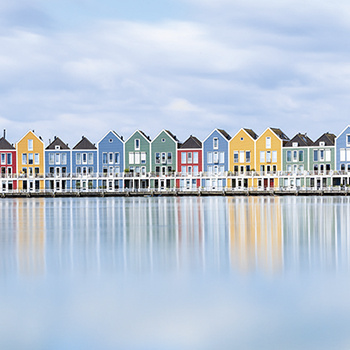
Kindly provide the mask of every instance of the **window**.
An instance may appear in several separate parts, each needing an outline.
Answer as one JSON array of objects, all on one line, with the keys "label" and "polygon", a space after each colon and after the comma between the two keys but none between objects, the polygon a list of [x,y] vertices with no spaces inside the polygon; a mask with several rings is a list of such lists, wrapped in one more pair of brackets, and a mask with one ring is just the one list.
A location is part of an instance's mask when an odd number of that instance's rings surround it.
[{"label": "window", "polygon": [[271,151],[267,151],[266,154],[266,162],[270,163],[271,161]]},{"label": "window", "polygon": [[324,150],[320,150],[319,153],[320,162],[321,161],[325,160],[324,159]]},{"label": "window", "polygon": [[250,151],[246,151],[246,163],[250,163],[251,159],[251,152]]},{"label": "window", "polygon": [[193,152],[193,163],[197,164],[198,162],[198,152]]},{"label": "window", "polygon": [[76,153],[76,164],[81,164],[81,153]]},{"label": "window", "polygon": [[37,153],[35,153],[34,158],[34,162],[36,165],[40,163],[39,158],[39,154]]},{"label": "window", "polygon": [[28,156],[28,164],[31,165],[33,164],[33,153],[29,153]]},{"label": "window", "polygon": [[345,149],[340,149],[340,161],[345,161],[345,156],[346,152]]},{"label": "window", "polygon": [[325,142],[321,141],[320,143],[319,141],[319,146],[325,147],[323,146],[325,146]]},{"label": "window", "polygon": [[81,167],[77,167],[76,169],[76,173],[79,174],[81,173]]},{"label": "window", "polygon": [[134,164],[134,152],[129,152],[129,164]]},{"label": "window", "polygon": [[244,154],[245,152],[244,151],[240,151],[239,161],[240,163],[244,163]]},{"label": "window", "polygon": [[299,153],[299,160],[298,158],[299,162],[303,162],[304,160],[304,155],[303,150],[300,150]]},{"label": "window", "polygon": [[136,164],[140,164],[140,152],[135,152],[135,159],[134,163]]},{"label": "window", "polygon": [[183,175],[186,175],[186,166],[181,166],[181,171]]},{"label": "window", "polygon": [[292,152],[291,151],[287,151],[286,154],[287,162],[291,162]]},{"label": "window", "polygon": [[167,164],[172,164],[172,152],[168,152],[167,155]]},{"label": "window", "polygon": [[350,144],[350,134],[347,134],[346,137],[346,144],[349,148]]},{"label": "window", "polygon": [[239,155],[238,157],[238,151],[234,151],[234,163],[238,163],[238,159]]},{"label": "window", "polygon": [[219,159],[218,158],[218,152],[213,152],[213,161],[214,163],[218,163]]},{"label": "window", "polygon": [[272,162],[277,162],[277,151],[272,151]]},{"label": "window", "polygon": [[213,138],[213,147],[214,149],[218,149],[219,145],[219,141],[218,138]]},{"label": "window", "polygon": [[27,164],[27,155],[28,154],[24,153],[22,155],[22,164],[25,165]]},{"label": "window", "polygon": [[208,152],[208,163],[213,163],[213,152]]},{"label": "window", "polygon": [[6,164],[6,155],[7,154],[3,153],[1,155],[1,163],[2,165]]},{"label": "window", "polygon": [[84,153],[82,155],[82,163],[85,164],[87,163],[87,155],[88,154]]},{"label": "window", "polygon": [[93,164],[93,153],[88,153],[88,164]]},{"label": "window", "polygon": [[314,161],[318,161],[318,150],[314,150]]},{"label": "window", "polygon": [[115,164],[119,164],[120,162],[120,154],[121,153],[117,152],[115,154]]},{"label": "window", "polygon": [[7,155],[7,163],[8,165],[12,165],[12,155],[13,154],[9,153]]},{"label": "window", "polygon": [[331,151],[330,149],[326,149],[325,152],[325,161],[331,161]]},{"label": "window", "polygon": [[146,164],[146,152],[141,152],[141,164]]},{"label": "window", "polygon": [[105,151],[102,155],[102,162],[103,164],[107,164],[107,154]]},{"label": "window", "polygon": [[113,160],[114,156],[113,158],[114,155],[111,151],[109,154],[109,164],[113,164]]},{"label": "window", "polygon": [[192,163],[192,152],[188,152],[187,156],[188,158],[187,157],[188,163]]},{"label": "window", "polygon": [[55,164],[60,164],[60,155],[61,154],[57,153],[55,155]]},{"label": "window", "polygon": [[109,139],[109,143],[112,143],[113,141],[113,139]]},{"label": "window", "polygon": [[297,162],[298,158],[298,152],[297,151],[293,151],[293,162]]},{"label": "window", "polygon": [[196,177],[198,174],[198,166],[193,166],[193,173]]},{"label": "window", "polygon": [[224,163],[225,161],[225,153],[224,152],[220,152],[219,155],[219,163]]},{"label": "window", "polygon": [[166,140],[167,139],[163,138],[162,137],[161,142],[165,143],[163,142],[166,142]]},{"label": "window", "polygon": [[239,139],[242,141],[245,139],[242,137]]},{"label": "window", "polygon": [[271,137],[266,137],[266,148],[269,148],[267,149],[271,148]]},{"label": "window", "polygon": [[350,149],[346,149],[346,160],[349,161],[350,161]]},{"label": "window", "polygon": [[140,150],[140,139],[135,139],[135,150]]},{"label": "window", "polygon": [[166,154],[167,153],[163,152],[161,154],[161,162],[162,164],[166,164]]},{"label": "window", "polygon": [[49,167],[49,172],[50,174],[54,174],[54,167]]},{"label": "window", "polygon": [[49,153],[49,164],[52,165],[54,164],[54,153]]},{"label": "window", "polygon": [[225,172],[224,167],[223,165],[220,165],[219,170],[220,173],[223,174]]},{"label": "window", "polygon": [[91,167],[88,167],[88,173],[91,174],[93,173],[93,167],[89,166]]},{"label": "window", "polygon": [[185,152],[181,152],[181,162],[182,164],[186,164],[186,153]]},{"label": "window", "polygon": [[155,162],[156,164],[160,164],[160,154],[161,153],[157,152],[155,154]]},{"label": "window", "polygon": [[208,167],[208,173],[211,174],[213,173],[213,166],[211,165],[209,166]]},{"label": "window", "polygon": [[62,153],[61,158],[61,163],[64,165],[68,164],[67,163],[67,153]]},{"label": "window", "polygon": [[55,148],[55,150],[60,150],[61,147],[58,145],[56,145]]},{"label": "window", "polygon": [[33,140],[31,139],[29,140],[28,141],[28,151],[32,151],[33,149]]},{"label": "window", "polygon": [[292,145],[292,147],[295,147],[293,148],[298,147],[298,143],[297,142],[293,142]]},{"label": "window", "polygon": [[260,151],[260,162],[263,162],[261,163],[265,162],[265,152],[264,151]]}]

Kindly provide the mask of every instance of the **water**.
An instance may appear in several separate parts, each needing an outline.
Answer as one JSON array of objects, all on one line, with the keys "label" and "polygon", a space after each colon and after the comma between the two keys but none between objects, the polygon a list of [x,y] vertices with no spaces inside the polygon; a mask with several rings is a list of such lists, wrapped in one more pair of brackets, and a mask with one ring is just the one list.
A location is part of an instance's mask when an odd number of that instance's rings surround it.
[{"label": "water", "polygon": [[0,349],[194,349],[268,349],[275,348],[348,349],[350,345],[349,325],[350,317],[349,284],[350,250],[350,200],[346,197],[212,197],[160,198],[106,198],[0,199]]}]

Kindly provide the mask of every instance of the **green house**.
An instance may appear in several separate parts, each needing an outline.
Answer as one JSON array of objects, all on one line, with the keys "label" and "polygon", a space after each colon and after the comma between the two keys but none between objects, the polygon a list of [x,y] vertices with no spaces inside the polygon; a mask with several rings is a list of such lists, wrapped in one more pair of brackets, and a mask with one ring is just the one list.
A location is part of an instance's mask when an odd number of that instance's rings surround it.
[{"label": "green house", "polygon": [[141,189],[149,188],[149,179],[147,176],[150,171],[151,157],[150,149],[151,141],[149,137],[143,132],[138,130],[133,133],[125,143],[125,177],[124,186],[125,188],[134,189],[143,188]]},{"label": "green house", "polygon": [[176,137],[168,130],[163,130],[151,141],[151,168],[152,174],[155,178],[151,182],[151,187],[157,189],[173,188],[175,184],[173,176],[176,171],[177,161],[177,153],[178,141]]}]

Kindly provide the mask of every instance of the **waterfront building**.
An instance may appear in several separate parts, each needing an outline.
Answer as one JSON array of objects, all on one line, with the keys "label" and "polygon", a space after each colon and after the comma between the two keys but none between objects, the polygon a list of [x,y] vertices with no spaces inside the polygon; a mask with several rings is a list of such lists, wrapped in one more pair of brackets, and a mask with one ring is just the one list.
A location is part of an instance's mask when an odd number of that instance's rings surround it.
[{"label": "waterfront building", "polygon": [[176,187],[185,190],[196,189],[200,187],[200,175],[203,170],[203,165],[202,146],[202,142],[196,137],[191,135],[183,144],[179,144],[177,152],[177,171],[183,178],[177,180]]},{"label": "waterfront building", "polygon": [[230,178],[228,186],[234,188],[239,187],[243,187],[247,188],[252,186],[252,179],[247,177],[246,175],[250,175],[252,171],[255,171],[255,143],[258,137],[258,135],[251,129],[241,128],[232,138],[229,142],[229,172],[235,177],[231,179]]},{"label": "waterfront building", "polygon": [[202,186],[207,189],[216,189],[220,190],[226,186],[226,173],[228,170],[228,143],[231,138],[229,134],[224,130],[220,129],[216,129],[211,132],[203,142],[203,159],[204,177],[202,181]]},{"label": "waterfront building", "polygon": [[98,184],[99,188],[103,189],[107,189],[112,191],[118,189],[123,188],[123,180],[122,175],[124,171],[124,142],[123,137],[118,135],[116,132],[111,130],[98,142],[98,170],[103,179],[99,179]]},{"label": "waterfront building", "polygon": [[273,188],[279,186],[277,172],[282,171],[282,148],[289,140],[288,136],[279,128],[267,128],[258,138],[256,141],[256,171],[260,174],[254,181],[254,186],[261,188]]},{"label": "waterfront building", "polygon": [[336,162],[335,169],[339,171],[345,172],[350,172],[350,124],[336,137],[335,142],[335,160]]},{"label": "waterfront building", "polygon": [[71,168],[71,151],[67,144],[64,143],[60,138],[55,136],[53,141],[46,147],[45,152],[45,169],[46,179],[45,181],[46,189],[57,191],[69,189],[71,188],[71,182],[70,178]]},{"label": "waterfront building", "polygon": [[175,183],[173,178],[176,171],[176,166],[177,158],[176,160],[177,150],[178,144],[179,142],[175,136],[168,130],[163,129],[151,142],[151,171],[157,178],[151,181],[151,187],[156,189],[173,188]]},{"label": "waterfront building", "polygon": [[17,189],[17,181],[13,179],[17,177],[16,151],[15,147],[6,140],[6,133],[4,129],[4,134],[2,138],[0,138],[0,158],[1,174],[0,183],[1,181],[0,188],[0,192],[5,192],[15,190]]},{"label": "waterfront building", "polygon": [[296,186],[298,187],[306,185],[303,175],[305,175],[305,171],[309,170],[309,149],[314,143],[306,134],[298,133],[290,140],[283,146],[283,169],[284,173],[289,176],[283,179],[280,184],[282,186],[288,187],[288,186],[292,187]]},{"label": "waterfront building", "polygon": [[16,143],[17,159],[17,167],[19,174],[18,189],[25,191],[36,191],[45,189],[44,177],[45,173],[44,152],[44,141],[33,132],[35,131],[29,131]]},{"label": "waterfront building", "polygon": [[75,189],[97,189],[97,150],[96,146],[92,143],[84,136],[82,136],[82,139],[73,147],[72,152],[72,171],[73,175],[72,187]]},{"label": "waterfront building", "polygon": [[125,179],[124,186],[129,189],[149,188],[150,184],[149,178],[151,159],[150,149],[151,139],[143,132],[138,130],[133,133],[125,143],[125,172],[131,177],[135,177],[132,179]]}]

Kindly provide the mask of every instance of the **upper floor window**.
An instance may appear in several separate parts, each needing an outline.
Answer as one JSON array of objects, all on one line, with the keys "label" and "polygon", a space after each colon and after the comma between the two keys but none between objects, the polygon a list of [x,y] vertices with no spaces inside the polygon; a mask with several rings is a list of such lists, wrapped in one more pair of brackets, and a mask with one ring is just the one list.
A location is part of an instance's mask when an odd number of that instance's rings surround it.
[{"label": "upper floor window", "polygon": [[292,145],[292,147],[298,147],[298,142],[293,142]]},{"label": "upper floor window", "polygon": [[271,137],[266,137],[266,148],[271,148]]},{"label": "upper floor window", "polygon": [[81,153],[76,153],[76,164],[81,164]]},{"label": "upper floor window", "polygon": [[182,152],[181,155],[181,163],[186,164],[186,159],[187,161],[186,156],[186,152]]},{"label": "upper floor window", "polygon": [[287,157],[285,158],[287,158],[287,162],[291,162],[292,155],[292,151],[287,151],[286,153]]},{"label": "upper floor window", "polygon": [[197,164],[198,162],[198,152],[193,152],[193,163]]},{"label": "upper floor window", "polygon": [[121,153],[117,152],[115,154],[115,163],[118,164],[119,164],[120,160],[120,154]]},{"label": "upper floor window", "polygon": [[32,151],[33,149],[33,141],[34,140],[30,139],[28,141],[28,151]]},{"label": "upper floor window", "polygon": [[350,134],[347,134],[346,137],[346,144],[349,148],[350,144]]},{"label": "upper floor window", "polygon": [[172,152],[168,152],[167,155],[167,164],[172,164]]},{"label": "upper floor window", "polygon": [[39,163],[39,153],[35,153],[34,158],[34,164],[38,165]]},{"label": "upper floor window", "polygon": [[85,164],[87,163],[87,155],[88,154],[84,153],[82,155],[82,163]]},{"label": "upper floor window", "polygon": [[60,155],[61,154],[57,153],[55,155],[55,162],[58,166],[60,163]]},{"label": "upper floor window", "polygon": [[213,138],[213,147],[214,149],[218,149],[219,145],[219,141],[218,138],[214,137],[216,138]]},{"label": "upper floor window", "polygon": [[141,164],[146,164],[146,152],[141,152]]},{"label": "upper floor window", "polygon": [[88,153],[88,164],[93,164],[93,153]]},{"label": "upper floor window", "polygon": [[61,163],[64,165],[68,164],[67,163],[67,153],[62,153],[61,158]]},{"label": "upper floor window", "polygon": [[325,142],[321,141],[320,143],[319,141],[319,146],[325,146]]},{"label": "upper floor window", "polygon": [[251,159],[251,152],[250,151],[246,151],[246,162],[249,163],[250,163]]},{"label": "upper floor window", "polygon": [[135,150],[140,150],[140,139],[135,139]]},{"label": "upper floor window", "polygon": [[234,163],[238,163],[238,159],[239,155],[238,156],[238,151],[234,151]]},{"label": "upper floor window", "polygon": [[188,163],[192,163],[192,152],[188,152]]},{"label": "upper floor window", "polygon": [[7,163],[8,165],[12,165],[12,154],[11,153],[7,153]]},{"label": "upper floor window", "polygon": [[304,161],[304,154],[303,150],[300,150],[299,153],[299,161],[302,162]]},{"label": "upper floor window", "polygon": [[6,155],[7,154],[3,153],[1,155],[1,164],[4,165],[6,164]]},{"label": "upper floor window", "polygon": [[318,150],[314,150],[314,161],[318,161]]},{"label": "upper floor window", "polygon": [[27,155],[28,154],[24,153],[22,155],[22,164],[25,165],[27,164]]}]

